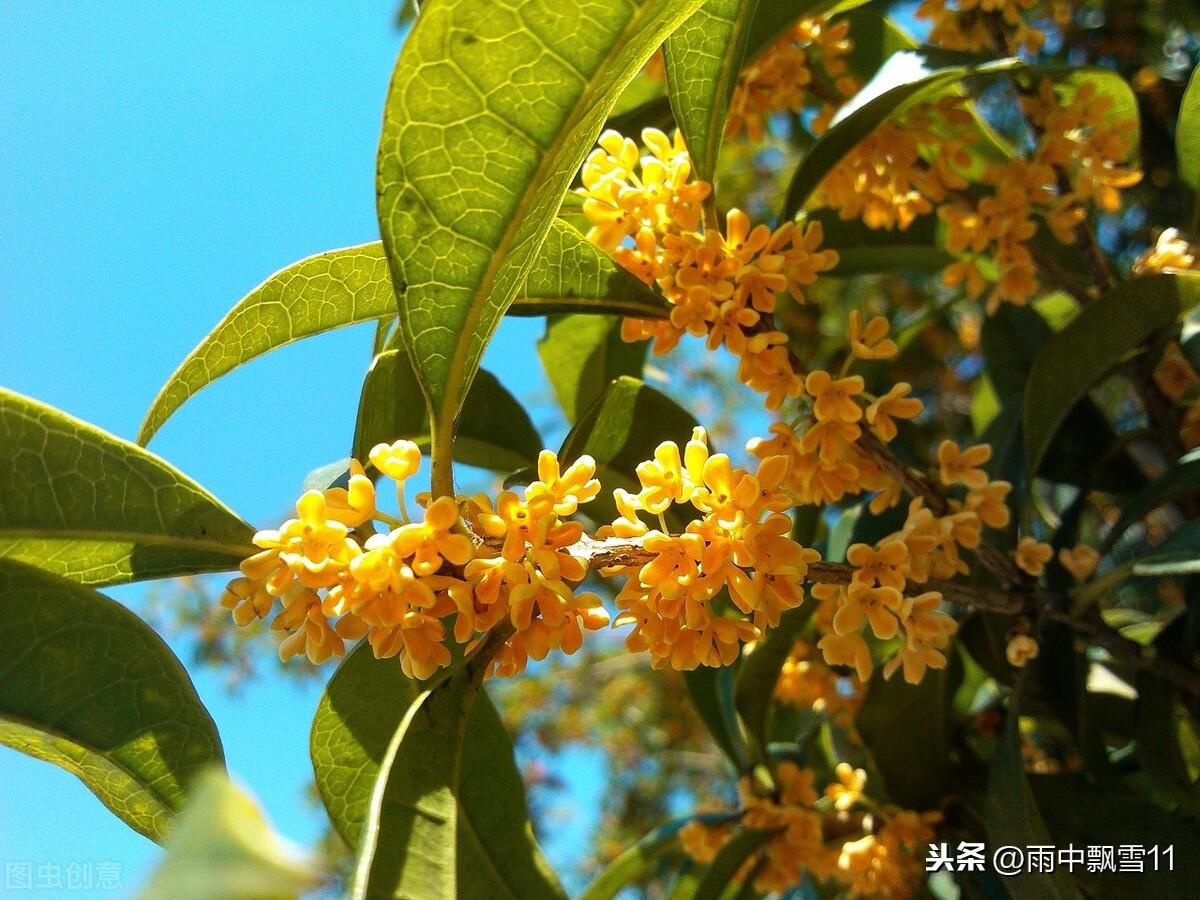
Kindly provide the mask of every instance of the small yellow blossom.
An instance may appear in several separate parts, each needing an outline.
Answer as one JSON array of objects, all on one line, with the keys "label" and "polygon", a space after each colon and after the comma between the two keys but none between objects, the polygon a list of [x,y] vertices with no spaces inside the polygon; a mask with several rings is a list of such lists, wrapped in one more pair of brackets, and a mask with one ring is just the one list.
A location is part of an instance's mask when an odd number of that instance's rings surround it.
[{"label": "small yellow blossom", "polygon": [[1014,555],[1015,560],[1019,568],[1030,575],[1036,577],[1041,575],[1053,552],[1050,545],[1039,542],[1030,537],[1022,537],[1019,542]]},{"label": "small yellow blossom", "polygon": [[1011,638],[1006,647],[1006,655],[1009,663],[1013,666],[1019,668],[1023,667],[1031,660],[1038,656],[1039,650],[1037,642],[1031,636],[1021,634]]},{"label": "small yellow blossom", "polygon": [[1058,558],[1063,567],[1078,581],[1085,581],[1093,574],[1100,560],[1100,553],[1093,548],[1085,545],[1078,545],[1073,548],[1063,548],[1059,550]]}]

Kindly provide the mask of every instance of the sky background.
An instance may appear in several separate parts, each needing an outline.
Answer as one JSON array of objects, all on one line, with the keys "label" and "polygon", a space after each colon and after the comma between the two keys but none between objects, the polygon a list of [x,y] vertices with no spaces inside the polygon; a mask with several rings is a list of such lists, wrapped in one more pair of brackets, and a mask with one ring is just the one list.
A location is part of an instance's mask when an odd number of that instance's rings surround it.
[{"label": "sky background", "polygon": [[[277,269],[312,253],[375,239],[374,157],[386,85],[403,36],[393,26],[394,3],[51,3],[0,1],[0,327],[0,385],[42,400],[130,440],[156,392],[183,357],[240,297]],[[150,448],[192,476],[259,528],[282,519],[309,470],[346,455],[362,376],[369,361],[370,325],[300,342],[240,369],[194,397],[159,432]],[[69,865],[119,864],[122,888],[116,892],[69,891],[70,896],[126,896],[145,878],[160,851],[114,817],[72,775],[0,746],[0,896],[60,897],[65,890],[4,891],[8,864],[67,879]],[[321,834],[323,815],[303,793],[312,773],[307,754],[309,724],[324,678],[303,682],[266,672],[235,698],[225,691],[220,675],[190,665],[186,640],[174,644],[221,731],[230,770],[257,795],[280,832],[305,845]],[[544,396],[547,388],[531,353],[541,320],[506,320],[484,361],[516,394]],[[586,754],[559,759],[556,769],[574,779],[564,827],[547,849],[553,861],[565,865],[581,850],[597,800],[597,761]],[[105,591],[136,610],[145,602],[144,586]]]}]

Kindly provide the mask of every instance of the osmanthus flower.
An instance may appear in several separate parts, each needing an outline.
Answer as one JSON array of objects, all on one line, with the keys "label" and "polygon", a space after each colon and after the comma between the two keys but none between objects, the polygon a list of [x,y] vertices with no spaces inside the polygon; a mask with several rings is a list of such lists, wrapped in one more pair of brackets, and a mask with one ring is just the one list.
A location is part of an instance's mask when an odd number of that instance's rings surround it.
[{"label": "osmanthus flower", "polygon": [[829,102],[826,92],[816,93],[809,90],[815,75],[825,82],[833,82],[836,92],[847,98],[858,90],[858,83],[846,73],[846,57],[852,48],[847,19],[829,25],[823,17],[800,20],[778,40],[743,69],[732,97],[725,131],[726,137],[735,137],[744,131],[751,141],[761,141],[767,120],[775,113],[788,111],[799,113],[815,107],[817,114],[812,127],[818,135],[824,130],[840,103]]},{"label": "osmanthus flower", "polygon": [[1019,634],[1012,637],[1008,642],[1006,648],[1006,656],[1009,664],[1017,668],[1022,668],[1030,661],[1039,655],[1039,647],[1036,641],[1030,636],[1026,634]]},{"label": "osmanthus flower", "polygon": [[857,310],[852,310],[849,315],[848,336],[851,352],[855,358],[866,360],[883,360],[895,357],[899,351],[895,342],[888,337],[889,324],[885,316],[876,316],[864,325],[861,313]]},{"label": "osmanthus flower", "polygon": [[873,433],[885,443],[891,442],[898,434],[898,428],[894,420],[908,420],[920,415],[924,408],[924,404],[920,399],[909,396],[913,387],[907,382],[898,382],[885,393],[871,402],[866,409],[865,418]]},{"label": "osmanthus flower", "polygon": [[1077,581],[1086,581],[1095,571],[1101,556],[1097,550],[1086,545],[1078,545],[1072,548],[1061,548],[1058,555],[1059,562]]},{"label": "osmanthus flower", "polygon": [[[653,666],[681,669],[729,664],[737,657],[742,643],[756,640],[777,623],[782,612],[804,602],[802,586],[809,564],[820,557],[789,538],[790,519],[778,511],[788,501],[779,493],[789,466],[786,458],[769,458],[760,463],[756,473],[734,466],[726,454],[710,454],[704,429],[696,429],[682,454],[674,442],[659,444],[653,459],[636,467],[642,489],[636,496],[620,490],[613,495],[621,517],[598,531],[598,537],[638,537],[652,558],[641,565],[619,566],[604,573],[626,577],[615,601],[621,610],[614,624],[633,627],[625,642],[631,651],[648,651]],[[690,507],[688,524],[680,534],[651,529],[639,518],[639,511],[660,515],[672,508]]]},{"label": "osmanthus flower", "polygon": [[947,439],[941,442],[937,451],[940,481],[947,486],[961,484],[973,489],[983,488],[988,484],[987,473],[980,467],[991,458],[991,447],[985,443],[962,450],[955,442]]},{"label": "osmanthus flower", "polygon": [[1031,537],[1026,536],[1021,538],[1014,554],[1014,558],[1018,567],[1028,574],[1036,577],[1042,575],[1046,564],[1052,557],[1053,551],[1050,545],[1040,542]]},{"label": "osmanthus flower", "polygon": [[[574,592],[587,573],[587,565],[569,552],[582,536],[581,524],[564,519],[598,494],[594,460],[584,456],[564,469],[551,451],[539,456],[538,477],[521,496],[506,490],[494,501],[486,495],[434,499],[428,494],[417,495],[423,513],[418,521],[407,521],[402,486],[420,468],[420,451],[415,443],[402,440],[372,448],[369,461],[382,475],[395,479],[405,521],[399,522],[375,509],[375,488],[359,462],[351,461],[347,486],[307,492],[297,501],[297,517],[254,537],[260,551],[247,559],[220,599],[240,625],[269,616],[277,597],[284,606],[271,625],[283,634],[279,652],[284,659],[304,652],[314,664],[344,652],[345,642],[364,638],[378,657],[397,657],[405,674],[423,680],[451,661],[450,641],[468,645],[506,620],[515,629],[493,664],[494,670],[508,675],[521,671],[529,658],[542,659],[553,648],[570,654],[580,647],[583,631],[604,627],[610,620],[596,594]],[[393,526],[377,533],[372,521]]]},{"label": "osmanthus flower", "polygon": [[1158,235],[1155,245],[1142,253],[1134,263],[1132,269],[1135,274],[1168,273],[1193,270],[1197,268],[1200,257],[1196,249],[1177,228],[1166,228]]},{"label": "osmanthus flower", "polygon": [[1200,396],[1200,376],[1185,355],[1177,342],[1171,341],[1164,349],[1158,362],[1155,367],[1153,375],[1155,382],[1166,397],[1176,403],[1189,403]]},{"label": "osmanthus flower", "polygon": [[[866,796],[867,774],[843,762],[836,765],[834,779],[824,787],[824,797],[818,787],[814,770],[785,759],[772,765],[773,790],[768,790],[748,776],[739,781],[741,820],[711,825],[695,820],[679,832],[683,851],[698,862],[711,861],[742,827],[769,833],[764,845],[750,856],[735,879],[746,883],[753,872],[752,888],[759,893],[787,894],[807,877],[828,885],[836,892],[855,897],[905,898],[912,895],[922,876],[926,844],[935,836],[931,826],[942,818],[936,812],[921,813],[880,804]],[[848,814],[859,808],[871,815],[855,817]]]},{"label": "osmanthus flower", "polygon": [[1012,31],[1012,44],[1035,54],[1045,43],[1045,34],[1024,21],[1024,13],[1036,6],[1037,0],[922,0],[915,13],[917,18],[930,20],[932,24],[928,43],[948,49],[967,52],[996,51],[986,15],[991,14],[998,17],[1002,34],[1005,29]]},{"label": "osmanthus flower", "polygon": [[802,710],[808,710],[829,715],[834,721],[846,723],[862,699],[862,685],[857,679],[840,677],[814,651],[814,646],[804,640],[796,640],[781,668],[774,695],[777,700]]}]

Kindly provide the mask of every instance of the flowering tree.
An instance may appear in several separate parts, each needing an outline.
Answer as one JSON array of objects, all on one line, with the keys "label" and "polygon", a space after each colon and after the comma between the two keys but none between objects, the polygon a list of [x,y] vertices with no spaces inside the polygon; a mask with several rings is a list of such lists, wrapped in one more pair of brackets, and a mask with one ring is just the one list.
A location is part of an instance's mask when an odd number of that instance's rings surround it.
[{"label": "flowering tree", "polygon": [[[1172,106],[1180,221],[1157,222],[1149,249],[1122,216],[1124,195],[1142,183],[1139,99],[1115,66],[1092,65],[1071,32],[1087,4],[925,0],[915,12],[919,45],[871,3],[702,0],[552,3],[428,0],[411,25],[388,92],[376,171],[381,242],[327,252],[285,267],[241,300],[169,378],[133,445],[31,399],[0,390],[0,643],[0,739],[76,773],[118,817],[174,848],[154,890],[174,895],[216,845],[258,873],[254,888],[200,880],[216,897],[296,893],[311,876],[274,858],[265,830],[198,773],[222,760],[218,734],[177,660],[154,631],[96,589],[135,580],[238,570],[219,600],[239,626],[269,620],[282,659],[345,657],[330,678],[311,733],[315,780],[335,830],[355,852],[354,897],[562,896],[532,832],[509,736],[488,693],[551,655],[572,655],[613,627],[666,685],[683,684],[736,786],[610,856],[582,896],[595,900],[636,885],[673,896],[913,896],[924,890],[927,859],[967,896],[1133,896],[1107,848],[1143,843],[1194,860],[1200,762],[1197,590],[1200,394],[1193,337],[1195,193],[1200,186],[1200,91]],[[285,523],[259,532],[143,445],[190,396],[223,374],[282,344],[360,321],[378,323],[349,459],[315,471]],[[546,449],[521,404],[480,362],[503,315],[547,316],[539,353],[570,431],[559,450]],[[723,451],[684,406],[644,381],[647,352],[669,361],[701,343],[760,436]],[[980,845],[1079,848],[1079,864],[1027,865],[1009,880],[969,862]],[[1197,880],[1145,855],[1137,888],[1194,897]],[[504,475],[503,489],[460,494],[456,463]],[[200,804],[171,825],[191,790]]]}]

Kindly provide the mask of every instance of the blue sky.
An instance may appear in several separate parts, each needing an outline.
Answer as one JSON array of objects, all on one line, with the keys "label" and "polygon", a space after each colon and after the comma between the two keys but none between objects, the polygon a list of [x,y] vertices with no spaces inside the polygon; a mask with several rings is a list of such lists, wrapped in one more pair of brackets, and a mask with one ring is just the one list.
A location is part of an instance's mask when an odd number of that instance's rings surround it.
[{"label": "blue sky", "polygon": [[[130,439],[161,382],[234,301],[276,269],[308,254],[375,238],[373,159],[384,95],[401,36],[393,27],[394,3],[40,3],[0,3],[0,272],[0,382]],[[362,374],[369,360],[369,332],[354,328],[291,346],[235,372],[191,400],[162,430],[151,446],[257,525],[266,528],[282,516],[308,470],[346,454]],[[157,849],[113,817],[69,774],[0,747],[0,893],[7,862],[40,866],[116,862],[121,866],[122,895],[136,887],[156,858]],[[306,733],[320,690],[268,675],[231,699],[214,673],[192,671],[199,690],[221,729],[231,770],[257,794],[282,832],[302,843],[316,838],[322,818],[302,794],[310,773]],[[528,365],[542,322],[509,320],[488,352],[489,366],[519,395],[544,394],[542,374]],[[588,777],[574,796],[579,808],[595,807],[594,779]],[[145,589],[135,586],[108,592],[137,610]],[[552,856],[569,855],[588,817],[583,816]]]}]

